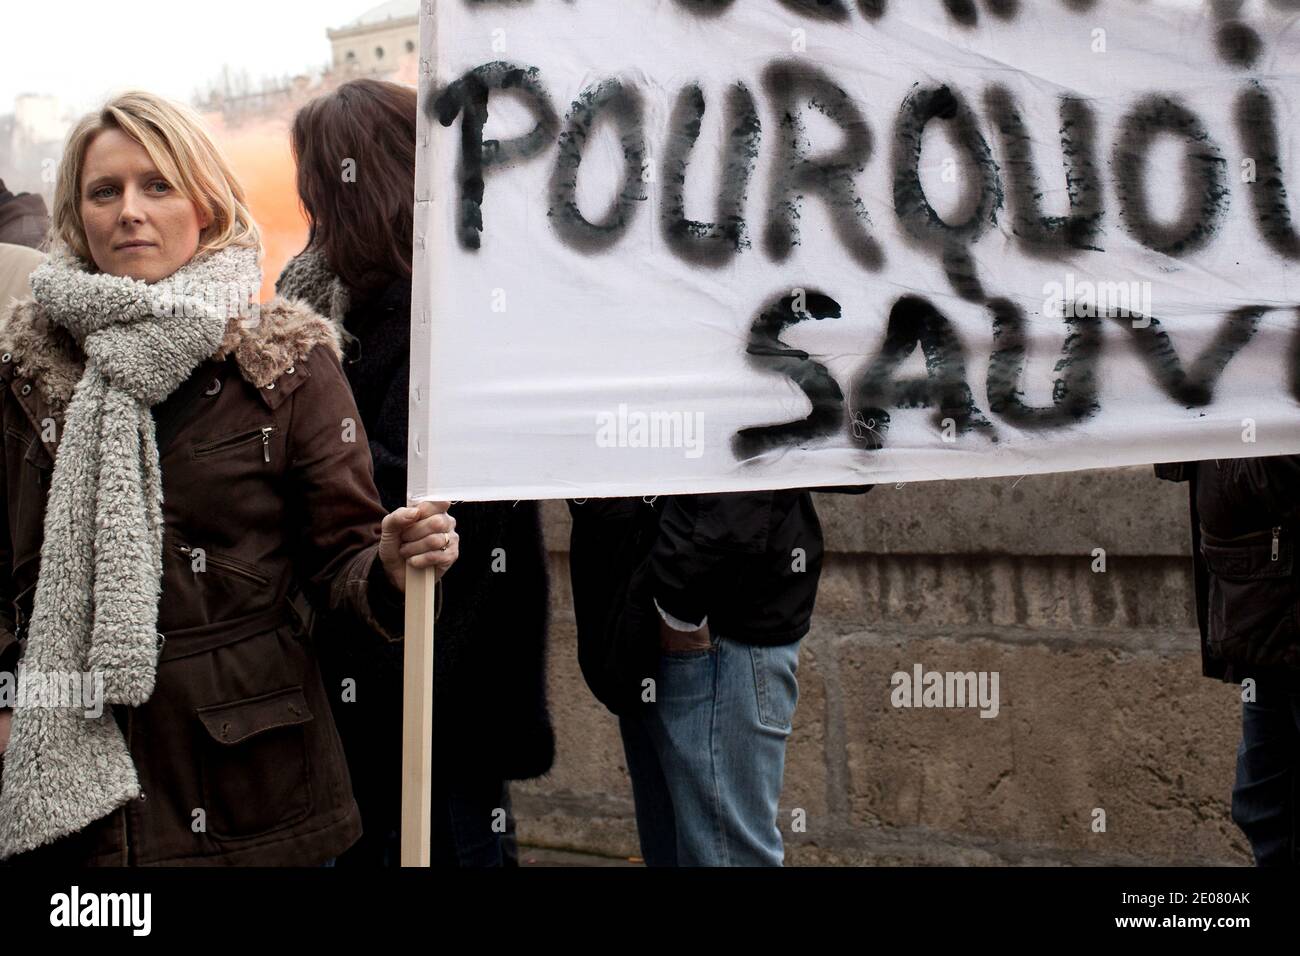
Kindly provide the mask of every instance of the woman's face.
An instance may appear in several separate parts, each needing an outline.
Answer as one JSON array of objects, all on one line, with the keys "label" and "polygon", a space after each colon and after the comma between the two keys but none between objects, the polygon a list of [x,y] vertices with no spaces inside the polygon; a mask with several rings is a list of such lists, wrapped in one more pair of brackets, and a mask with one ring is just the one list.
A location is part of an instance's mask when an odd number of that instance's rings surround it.
[{"label": "woman's face", "polygon": [[197,250],[201,231],[211,224],[211,217],[183,195],[157,171],[146,149],[120,130],[111,128],[96,134],[85,154],[81,178],[80,211],[91,256],[102,273],[152,282],[168,277],[189,262]]}]

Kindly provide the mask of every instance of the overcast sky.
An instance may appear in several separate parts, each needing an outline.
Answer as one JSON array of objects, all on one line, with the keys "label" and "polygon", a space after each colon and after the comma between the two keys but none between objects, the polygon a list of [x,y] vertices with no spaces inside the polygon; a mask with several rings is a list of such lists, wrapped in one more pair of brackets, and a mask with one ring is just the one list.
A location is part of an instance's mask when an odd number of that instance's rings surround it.
[{"label": "overcast sky", "polygon": [[224,64],[236,72],[245,67],[254,83],[264,75],[282,76],[329,64],[331,55],[325,28],[342,26],[378,4],[378,0],[84,0],[3,0],[0,10],[0,114],[12,112],[14,96],[21,93],[55,94],[79,111],[91,109],[115,90],[138,87],[189,102],[196,90],[205,88],[220,76]]}]

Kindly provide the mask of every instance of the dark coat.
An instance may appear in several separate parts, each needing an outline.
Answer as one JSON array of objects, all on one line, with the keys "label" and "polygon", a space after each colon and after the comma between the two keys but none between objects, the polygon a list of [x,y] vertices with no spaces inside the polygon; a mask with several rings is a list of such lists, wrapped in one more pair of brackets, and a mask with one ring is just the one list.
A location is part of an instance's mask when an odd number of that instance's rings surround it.
[{"label": "dark coat", "polygon": [[[452,508],[460,538],[460,556],[443,580],[443,600],[435,633],[433,754],[435,786],[444,786],[466,776],[491,779],[526,779],[547,773],[554,757],[554,738],[546,703],[545,670],[548,607],[547,570],[537,503],[533,502],[458,503]],[[400,818],[400,789],[403,655],[400,647],[364,653],[378,645],[353,639],[350,621],[320,617],[315,631],[331,683],[333,700],[367,831],[394,828]],[[407,477],[410,281],[404,278],[369,298],[354,297],[343,326],[355,339],[345,346],[344,367],[368,436],[380,494],[388,508],[405,504]],[[344,701],[337,690],[348,676],[356,680],[355,701]]]},{"label": "dark coat", "polygon": [[1200,628],[1203,674],[1233,683],[1248,678],[1269,680],[1300,689],[1300,562],[1296,554],[1296,538],[1300,526],[1300,456],[1242,458],[1156,466],[1159,477],[1190,483],[1190,505],[1198,624]]},{"label": "dark coat", "polygon": [[[154,410],[163,486],[164,554],[158,629],[166,636],[152,697],[139,708],[113,707],[139,775],[143,796],[79,832],[10,861],[16,863],[136,865],[316,865],[346,849],[360,835],[360,818],[314,651],[293,601],[299,587],[311,602],[355,617],[354,637],[401,640],[403,597],[389,582],[377,557],[383,506],[375,487],[363,429],[354,443],[342,439],[339,423],[358,414],[341,367],[335,329],[328,321],[298,305],[279,301],[263,307],[256,326],[233,317],[221,349]],[[0,416],[4,429],[0,479],[0,670],[12,671],[24,643],[38,574],[45,506],[65,409],[85,363],[74,339],[26,302],[0,320]],[[202,810],[207,825],[194,832],[195,810]]]},{"label": "dark coat", "polygon": [[15,194],[7,190],[0,180],[0,242],[37,248],[44,243],[50,224],[50,219],[43,199],[38,195],[27,193]]},{"label": "dark coat", "polygon": [[614,713],[626,713],[640,702],[641,681],[655,672],[659,653],[659,614],[654,605],[683,622],[698,623],[706,617],[710,632],[749,645],[784,645],[800,640],[810,629],[824,553],[821,527],[810,492],[801,490],[660,497],[649,503],[637,498],[590,499],[569,504],[573,520],[570,561],[581,665],[590,690]]}]

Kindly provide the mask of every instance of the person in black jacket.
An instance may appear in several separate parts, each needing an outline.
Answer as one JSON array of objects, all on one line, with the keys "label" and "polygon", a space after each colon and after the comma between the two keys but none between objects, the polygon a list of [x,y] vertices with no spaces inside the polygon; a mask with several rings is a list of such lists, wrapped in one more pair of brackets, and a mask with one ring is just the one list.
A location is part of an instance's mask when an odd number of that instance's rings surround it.
[{"label": "person in black jacket", "polygon": [[1248,838],[1258,865],[1295,865],[1300,862],[1297,802],[1300,798],[1300,569],[1296,556],[1296,537],[1300,515],[1300,456],[1277,456],[1156,466],[1159,477],[1189,482],[1198,623],[1200,628],[1203,673],[1210,677],[1243,685],[1242,734],[1232,798],[1232,817]]},{"label": "person in black jacket", "polygon": [[[461,546],[457,575],[444,577],[434,652],[434,765],[431,857],[433,866],[517,865],[507,781],[537,777],[550,770],[555,742],[544,695],[548,584],[539,512],[535,501],[458,504],[454,509]],[[377,485],[383,500],[405,504],[413,218],[417,100],[415,89],[363,78],[308,103],[295,118],[292,133],[300,196],[310,222],[308,248],[287,266],[276,287],[281,296],[301,298],[341,324],[345,343],[345,367],[371,447]],[[362,839],[339,858],[338,865],[397,865],[400,828],[403,662],[401,646],[366,656],[344,622],[322,618],[314,629],[325,673],[337,692],[334,707],[365,829]],[[347,158],[355,163],[354,179],[339,176]]]},{"label": "person in black jacket", "polygon": [[823,556],[822,531],[810,494],[804,490],[661,497],[651,502],[634,499],[593,499],[572,503],[571,570],[583,673],[596,696],[618,715],[633,791],[642,852],[647,865],[781,865],[784,845],[777,821],[785,752],[798,696],[797,671],[799,643],[809,630]]}]

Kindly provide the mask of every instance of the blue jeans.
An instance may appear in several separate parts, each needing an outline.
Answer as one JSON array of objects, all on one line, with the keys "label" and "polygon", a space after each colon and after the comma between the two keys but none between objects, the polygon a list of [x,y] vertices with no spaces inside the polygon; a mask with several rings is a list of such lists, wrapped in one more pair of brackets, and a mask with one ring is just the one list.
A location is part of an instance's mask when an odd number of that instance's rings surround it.
[{"label": "blue jeans", "polygon": [[710,649],[660,655],[655,703],[643,703],[639,712],[619,719],[633,792],[642,854],[648,866],[781,866],[784,846],[777,822],[786,747],[798,696],[796,675],[799,643],[775,647],[752,646],[714,635]]},{"label": "blue jeans", "polygon": [[1236,779],[1232,795],[1232,818],[1250,841],[1256,864],[1260,866],[1274,865],[1293,866],[1300,864],[1298,849],[1297,814],[1300,797],[1300,694],[1260,680],[1256,688],[1256,701],[1243,703],[1242,739],[1238,751]]}]

